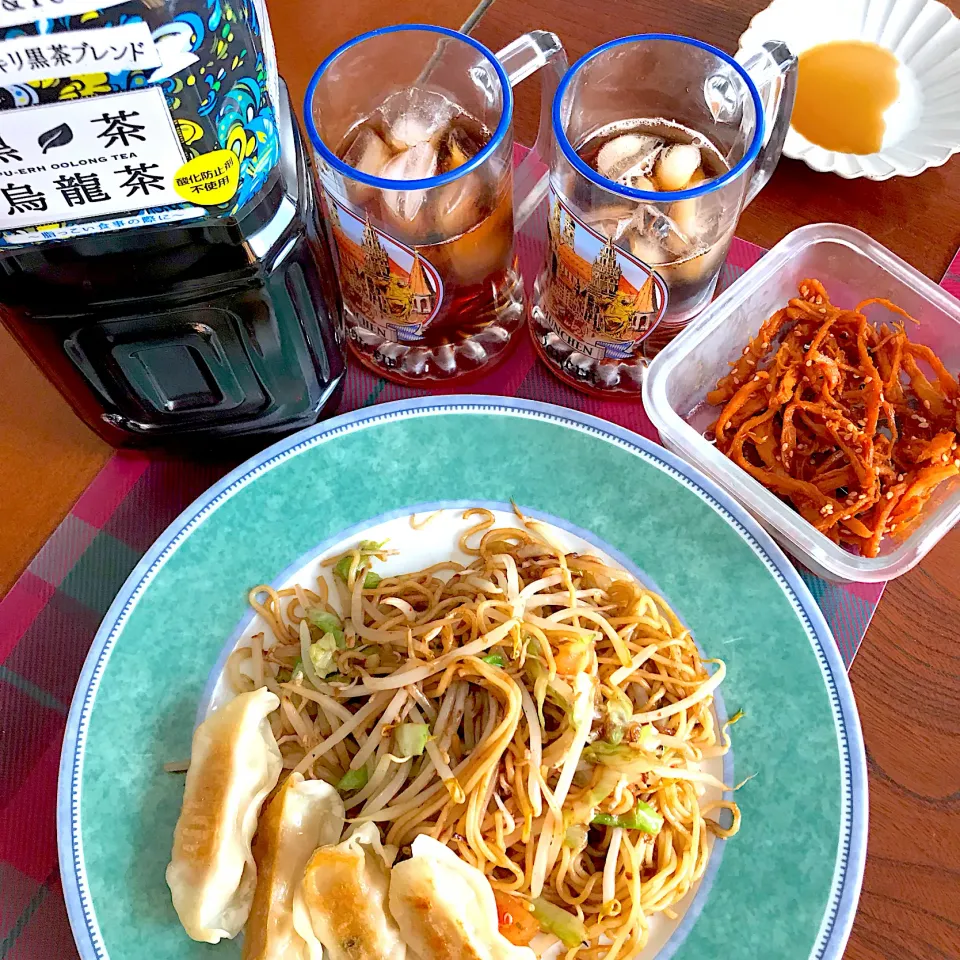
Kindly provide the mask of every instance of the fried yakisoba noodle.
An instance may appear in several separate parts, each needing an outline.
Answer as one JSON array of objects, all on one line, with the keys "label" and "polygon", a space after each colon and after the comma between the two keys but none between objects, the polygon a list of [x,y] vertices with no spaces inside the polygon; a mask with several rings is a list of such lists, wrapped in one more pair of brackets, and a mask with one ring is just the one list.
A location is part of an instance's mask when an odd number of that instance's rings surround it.
[{"label": "fried yakisoba noodle", "polygon": [[460,960],[467,957],[482,960],[535,960],[535,953],[527,947],[513,945],[499,933],[497,906],[490,883],[481,871],[465,862],[446,846],[428,836],[422,835],[413,840],[411,858],[394,865],[391,873],[389,893],[389,908],[408,947],[422,960]]},{"label": "fried yakisoba noodle", "polygon": [[377,827],[368,823],[358,827],[340,844],[319,848],[309,860],[302,881],[295,894],[293,919],[296,931],[308,945],[310,960],[322,960],[324,947],[330,960],[405,960],[406,949],[396,924],[387,911],[390,864],[397,850],[382,847]]},{"label": "fried yakisoba noodle", "polygon": [[175,908],[186,933],[196,941],[214,943],[237,935],[248,918],[258,875],[251,847],[262,803],[278,781],[281,770],[281,756],[268,719],[281,701],[264,687],[239,695],[213,713],[195,730],[181,813],[175,829],[172,857],[165,874]]},{"label": "fried yakisoba noodle", "polygon": [[820,281],[802,280],[798,296],[768,319],[706,400],[723,409],[712,429],[718,449],[792,506],[822,533],[870,558],[878,555],[884,535],[904,535],[940,484],[960,474],[957,440],[960,429],[960,385],[930,348],[910,341],[901,321],[874,327],[863,312],[875,304],[911,320],[903,310],[883,298],[868,299],[850,311],[834,307]]},{"label": "fried yakisoba noodle", "polygon": [[[733,836],[740,814],[732,800],[707,801],[704,791],[728,789],[701,767],[728,751],[730,741],[714,720],[713,695],[726,673],[721,661],[703,661],[690,634],[665,603],[625,572],[590,554],[565,551],[542,525],[518,515],[514,524],[497,528],[493,513],[467,510],[477,523],[460,540],[472,563],[446,561],[422,570],[381,577],[373,568],[389,554],[384,545],[366,541],[327,562],[334,574],[311,587],[255,588],[250,597],[267,626],[261,649],[238,649],[234,673],[242,689],[258,681],[279,692],[282,703],[273,721],[286,769],[337,785],[356,836],[313,855],[295,900],[295,927],[318,956],[322,944],[333,959],[398,956],[404,946],[386,906],[387,868],[373,841],[401,849],[398,875],[426,886],[445,871],[451,879],[414,912],[397,886],[396,903],[411,941],[410,952],[468,949],[482,941],[487,954],[500,956],[505,940],[524,949],[539,931],[583,960],[633,957],[647,942],[652,914],[670,910],[702,876],[710,854],[710,835]],[[463,865],[425,854],[406,863],[410,847],[425,835],[451,850]],[[493,889],[499,908],[499,939],[490,933],[489,897],[476,888],[481,874]],[[445,931],[440,944],[426,939],[425,916]],[[455,916],[453,888],[472,893]]]},{"label": "fried yakisoba noodle", "polygon": [[334,787],[320,780],[305,780],[300,774],[292,773],[263,809],[253,844],[253,853],[257,868],[257,884],[252,906],[244,931],[242,960],[310,960],[307,944],[294,929],[292,915],[294,893],[302,879],[308,860],[318,847],[338,843],[344,822],[344,810],[342,800]]}]

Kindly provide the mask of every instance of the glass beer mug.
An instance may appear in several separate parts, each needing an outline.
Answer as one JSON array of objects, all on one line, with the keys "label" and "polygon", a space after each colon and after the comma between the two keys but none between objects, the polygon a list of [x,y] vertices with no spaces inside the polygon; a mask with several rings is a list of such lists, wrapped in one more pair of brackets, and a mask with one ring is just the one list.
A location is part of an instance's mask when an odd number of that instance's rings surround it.
[{"label": "glass beer mug", "polygon": [[639,398],[645,361],[672,339],[710,301],[742,210],[769,179],[777,163],[789,124],[796,86],[796,59],[784,44],[772,41],[742,64],[707,43],[678,36],[653,34],[622,38],[599,47],[574,64],[559,86],[553,109],[554,146],[550,177],[547,257],[535,286],[531,319],[534,342],[549,368],[568,384],[589,393]]},{"label": "glass beer mug", "polygon": [[[557,36],[540,30],[522,36],[495,55],[469,36],[435,26],[402,25],[362,34],[336,50],[317,69],[306,95],[305,116],[317,157],[324,203],[342,289],[347,340],[358,360],[378,374],[417,387],[486,372],[506,356],[511,340],[524,323],[523,287],[514,250],[514,233],[546,193],[541,144],[550,140],[549,104],[567,62]],[[542,86],[542,113],[538,143],[517,170],[513,171],[512,86],[547,65]]]}]

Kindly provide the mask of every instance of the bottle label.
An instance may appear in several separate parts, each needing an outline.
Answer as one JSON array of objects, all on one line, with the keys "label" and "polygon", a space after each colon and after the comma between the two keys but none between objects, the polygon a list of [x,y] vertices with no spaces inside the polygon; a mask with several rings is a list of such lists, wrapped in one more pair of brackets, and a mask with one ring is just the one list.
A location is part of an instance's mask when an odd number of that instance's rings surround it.
[{"label": "bottle label", "polygon": [[[0,5],[0,29],[8,27],[29,24],[41,20],[67,17],[86,14],[90,11],[91,0],[4,0]],[[98,0],[97,5],[101,9],[117,6],[126,0]]]},{"label": "bottle label", "polygon": [[146,23],[139,21],[111,27],[42,35],[23,35],[0,42],[0,67],[4,86],[67,78],[81,72],[109,70],[116,73],[160,68],[162,60]]},{"label": "bottle label", "polygon": [[39,244],[51,240],[61,240],[94,235],[142,227],[186,221],[203,217],[206,212],[200,207],[171,207],[165,209],[116,217],[109,220],[93,221],[83,221],[59,225],[51,224],[20,230],[11,230],[4,233],[1,238],[9,245]]},{"label": "bottle label", "polygon": [[573,213],[570,206],[551,183],[549,195],[548,250],[542,283],[543,297],[540,306],[547,321],[562,340],[590,358],[629,361],[635,357],[638,347],[660,323],[666,310],[668,295],[666,284],[653,268],[615,245],[614,240],[590,228]]},{"label": "bottle label", "polygon": [[420,341],[440,309],[443,299],[443,285],[439,272],[423,255],[378,229],[361,210],[355,210],[323,188],[324,210],[332,236],[341,291],[345,303],[356,322],[387,340],[406,343]]},{"label": "bottle label", "polygon": [[[0,196],[0,248],[204,217],[234,218],[259,194],[281,156],[277,122],[278,82],[272,40],[262,0],[1,0],[0,11],[0,186],[9,192]],[[114,127],[115,132],[127,131],[128,144],[109,136],[97,138],[95,119],[106,115],[145,129]]]},{"label": "bottle label", "polygon": [[227,202],[235,195],[239,185],[240,162],[231,150],[219,150],[207,154],[203,154],[187,162],[174,176],[174,185],[181,197],[192,202],[208,206],[214,206]]},{"label": "bottle label", "polygon": [[43,224],[52,225],[86,216],[109,216],[149,207],[182,202],[173,178],[184,162],[183,150],[160,88],[148,88],[138,91],[4,113],[0,134],[0,229],[7,230]]}]

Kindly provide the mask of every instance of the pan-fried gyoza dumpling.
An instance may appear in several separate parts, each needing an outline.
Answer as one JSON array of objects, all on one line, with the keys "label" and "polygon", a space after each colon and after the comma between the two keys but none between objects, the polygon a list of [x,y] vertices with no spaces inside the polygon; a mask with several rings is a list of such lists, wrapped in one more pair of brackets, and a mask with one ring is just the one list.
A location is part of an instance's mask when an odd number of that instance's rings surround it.
[{"label": "pan-fried gyoza dumpling", "polygon": [[256,884],[256,868],[251,848],[262,802],[277,783],[283,762],[268,717],[279,705],[279,699],[265,688],[241,694],[209,716],[195,731],[180,816],[175,830],[172,857],[165,874],[175,908],[187,934],[196,941],[214,943],[237,935],[248,918]]},{"label": "pan-fried gyoza dumpling", "polygon": [[251,912],[244,931],[242,960],[309,960],[307,944],[293,928],[293,899],[296,888],[302,880],[307,862],[318,847],[338,843],[344,822],[344,805],[335,788],[320,780],[305,781],[301,774],[293,772],[264,808],[253,844],[253,853],[257,868],[257,884]]},{"label": "pan-fried gyoza dumpling", "polygon": [[367,822],[356,828],[347,839],[335,846],[321,847],[311,857],[294,900],[294,927],[310,948],[309,960],[322,960],[324,947],[330,960],[405,960],[406,950],[397,927],[387,910],[389,867],[397,851],[381,846],[379,832],[375,824]]},{"label": "pan-fried gyoza dumpling", "polygon": [[412,857],[394,866],[391,875],[389,895],[389,908],[409,949],[422,960],[460,960],[467,957],[479,960],[536,960],[532,949],[511,944],[499,932],[496,902],[489,882],[480,870],[466,863],[445,845],[427,836],[418,836],[412,844]]}]

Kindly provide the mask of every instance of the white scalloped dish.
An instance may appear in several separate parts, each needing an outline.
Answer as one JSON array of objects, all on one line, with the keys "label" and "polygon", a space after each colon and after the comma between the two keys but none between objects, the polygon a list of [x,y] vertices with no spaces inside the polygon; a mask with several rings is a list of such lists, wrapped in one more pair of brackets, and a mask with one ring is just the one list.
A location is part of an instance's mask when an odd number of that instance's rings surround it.
[{"label": "white scalloped dish", "polygon": [[960,150],[960,22],[945,5],[934,0],[775,0],[755,16],[739,42],[741,53],[759,48],[768,39],[784,40],[797,56],[815,46],[840,40],[858,40],[874,43],[892,52],[898,59],[899,92],[896,100],[884,113],[886,128],[881,149],[875,153],[861,155],[837,152],[815,145],[791,126],[782,152],[820,172],[833,172],[847,179],[862,177],[880,181],[896,176],[914,176],[931,167],[940,166]]}]

